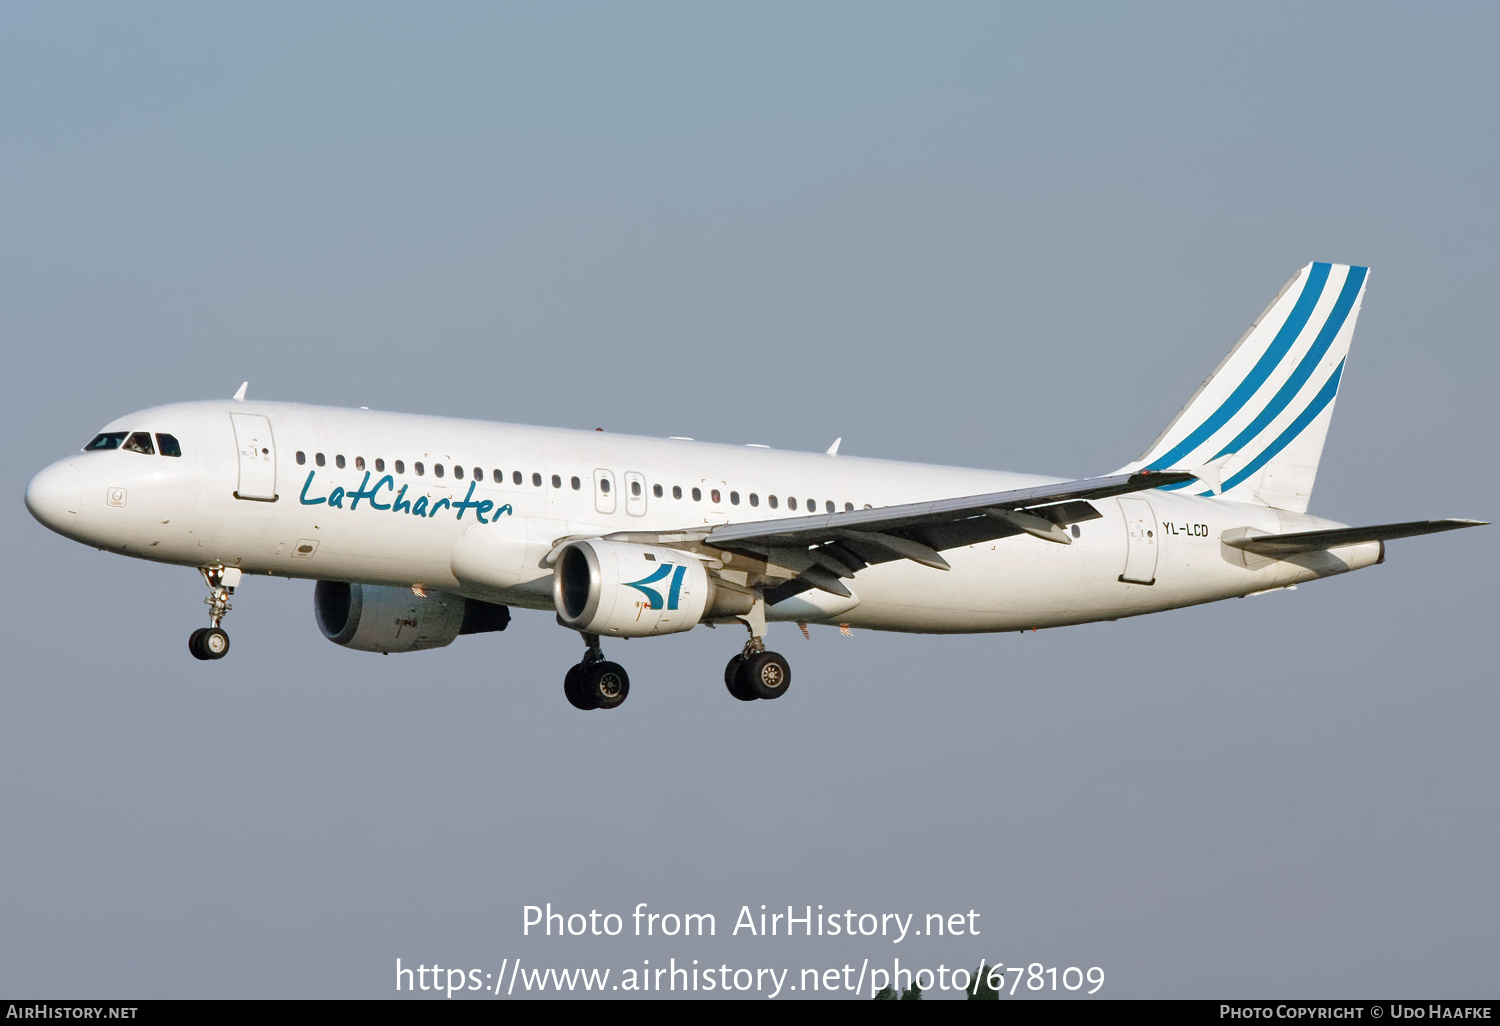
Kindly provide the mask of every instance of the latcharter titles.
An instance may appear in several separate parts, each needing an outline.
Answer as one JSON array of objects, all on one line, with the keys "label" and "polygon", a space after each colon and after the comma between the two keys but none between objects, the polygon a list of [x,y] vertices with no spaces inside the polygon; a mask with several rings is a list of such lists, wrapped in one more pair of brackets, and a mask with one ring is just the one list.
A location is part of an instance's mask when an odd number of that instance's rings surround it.
[{"label": "latcharter titles", "polygon": [[[299,496],[301,505],[312,506],[326,504],[330,508],[356,510],[363,500],[369,509],[427,518],[435,517],[442,510],[451,510],[456,520],[463,521],[465,512],[472,510],[479,523],[487,524],[514,513],[509,503],[497,507],[494,501],[487,499],[473,501],[477,482],[471,481],[464,499],[454,500],[444,497],[433,500],[424,494],[410,501],[405,497],[409,486],[403,483],[398,492],[392,475],[384,475],[371,486],[371,473],[366,471],[359,488],[347,490],[337,485],[325,496],[310,496],[317,471],[310,471]],[[387,502],[378,501],[383,489],[388,489]]]}]

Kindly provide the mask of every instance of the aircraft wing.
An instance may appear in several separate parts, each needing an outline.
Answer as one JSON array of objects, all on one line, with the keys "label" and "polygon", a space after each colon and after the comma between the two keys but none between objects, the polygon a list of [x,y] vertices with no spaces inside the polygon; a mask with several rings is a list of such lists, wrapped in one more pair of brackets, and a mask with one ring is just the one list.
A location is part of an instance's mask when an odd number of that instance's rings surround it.
[{"label": "aircraft wing", "polygon": [[[732,550],[742,545],[765,546],[810,545],[843,536],[844,532],[884,534],[911,539],[937,551],[1019,532],[1013,518],[992,515],[1055,505],[1073,500],[1099,499],[1193,479],[1189,473],[1135,473],[984,494],[876,508],[727,525],[711,529],[706,543]],[[1050,524],[1059,528],[1078,521],[1098,518],[1099,514],[1082,504],[1057,512],[1060,516],[1046,518]]]},{"label": "aircraft wing", "polygon": [[1324,550],[1339,546],[1371,541],[1384,541],[1482,525],[1487,522],[1467,519],[1442,519],[1434,520],[1278,534],[1263,534],[1223,540],[1226,545],[1261,555],[1277,557]]},{"label": "aircraft wing", "polygon": [[983,494],[875,508],[725,525],[706,529],[660,533],[648,537],[632,532],[608,536],[613,539],[666,544],[700,544],[749,556],[789,573],[794,578],[767,597],[777,601],[811,587],[846,596],[851,593],[839,581],[872,564],[906,558],[942,571],[950,568],[940,551],[1022,533],[1063,544],[1072,543],[1066,526],[1102,516],[1088,501],[1194,480],[1190,473],[1173,471],[1132,473]]}]

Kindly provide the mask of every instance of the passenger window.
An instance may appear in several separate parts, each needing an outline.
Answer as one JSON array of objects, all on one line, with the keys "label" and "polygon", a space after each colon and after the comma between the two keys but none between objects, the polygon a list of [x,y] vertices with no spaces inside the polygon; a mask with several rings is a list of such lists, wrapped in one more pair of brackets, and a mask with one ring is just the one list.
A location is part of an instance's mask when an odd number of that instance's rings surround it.
[{"label": "passenger window", "polygon": [[642,493],[642,487],[640,481],[632,481],[630,484],[632,496],[640,496]]},{"label": "passenger window", "polygon": [[385,461],[381,458],[376,458],[375,463],[375,470],[379,473],[383,473],[385,469]]},{"label": "passenger window", "polygon": [[83,451],[108,450],[118,449],[126,437],[126,432],[112,432],[97,435],[89,444],[85,446]]},{"label": "passenger window", "polygon": [[581,481],[576,475],[570,478],[570,483],[573,490],[578,491],[581,487]]},{"label": "passenger window", "polygon": [[325,457],[323,453],[320,452],[315,454],[315,462],[318,467],[325,467]]},{"label": "passenger window", "polygon": [[395,473],[402,476],[405,472],[405,466],[404,461],[397,459],[394,464]]},{"label": "passenger window", "polygon": [[711,502],[715,505],[719,505],[721,501],[719,489],[713,489],[710,493]]},{"label": "passenger window", "polygon": [[554,489],[560,489],[562,486],[562,481],[560,475],[553,474],[551,478],[552,485]]},{"label": "passenger window", "polygon": [[440,463],[434,465],[434,473],[436,477],[441,478],[444,476],[444,466]]},{"label": "passenger window", "polygon": [[534,472],[532,475],[532,482],[535,487],[541,487],[543,483],[542,474]]},{"label": "passenger window", "polygon": [[673,486],[672,492],[674,499],[680,500],[682,497],[682,490],[680,486]]},{"label": "passenger window", "polygon": [[419,461],[414,463],[414,471],[417,476],[423,476],[425,472],[424,463]]},{"label": "passenger window", "polygon": [[464,468],[460,465],[456,465],[454,468],[454,475],[457,480],[462,480],[464,476]]},{"label": "passenger window", "polygon": [[178,457],[182,455],[180,446],[174,435],[163,433],[157,433],[156,437],[158,445],[158,450],[161,455],[171,457]]},{"label": "passenger window", "polygon": [[477,481],[483,481],[484,477],[483,469],[477,467],[473,469],[473,479]]},{"label": "passenger window", "polygon": [[304,451],[296,451],[295,458],[296,462],[299,466],[304,465],[306,461],[306,457]]},{"label": "passenger window", "polygon": [[750,493],[749,498],[749,504],[753,507],[758,507],[759,503],[759,496],[755,493]]},{"label": "passenger window", "polygon": [[513,472],[513,484],[520,486],[523,482],[523,474],[518,470]]},{"label": "passenger window", "polygon": [[825,509],[827,513],[831,514],[836,511],[835,503],[831,500],[827,500],[825,503]]},{"label": "passenger window", "polygon": [[795,511],[798,507],[797,499],[794,497],[789,497],[787,500],[788,509]]},{"label": "passenger window", "polygon": [[655,498],[663,498],[663,487],[659,484],[655,484],[653,487],[653,494]]},{"label": "passenger window", "polygon": [[734,505],[738,505],[740,501],[740,494],[736,491],[730,491],[730,502]]},{"label": "passenger window", "polygon": [[778,508],[778,498],[774,495],[770,495],[768,498],[768,504],[770,508],[774,509]]},{"label": "passenger window", "polygon": [[345,457],[341,454],[335,456],[335,466],[339,469],[344,469],[346,464]]},{"label": "passenger window", "polygon": [[607,494],[611,491],[611,483],[609,477],[601,477],[599,480],[599,487],[602,493]]},{"label": "passenger window", "polygon": [[155,455],[149,432],[135,432],[130,434],[122,447],[126,450],[148,455]]},{"label": "passenger window", "polygon": [[846,502],[844,505],[844,510],[847,512],[853,512],[854,508],[853,504]]},{"label": "passenger window", "polygon": [[816,512],[817,508],[816,500],[812,499],[808,499],[806,503],[806,509],[810,512]]},{"label": "passenger window", "polygon": [[361,456],[355,456],[355,470],[365,470],[365,459]]},{"label": "passenger window", "polygon": [[492,470],[492,479],[495,484],[503,484],[504,480],[504,476],[502,471],[498,469]]},{"label": "passenger window", "polygon": [[700,488],[694,487],[691,491],[691,496],[693,501],[701,501],[702,496]]}]

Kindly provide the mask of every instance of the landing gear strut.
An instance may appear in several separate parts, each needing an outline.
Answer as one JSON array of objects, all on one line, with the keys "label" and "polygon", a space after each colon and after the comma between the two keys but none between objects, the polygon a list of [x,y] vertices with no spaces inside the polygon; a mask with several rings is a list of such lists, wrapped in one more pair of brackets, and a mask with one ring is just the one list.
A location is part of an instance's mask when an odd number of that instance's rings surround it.
[{"label": "landing gear strut", "polygon": [[763,603],[759,599],[746,620],[751,636],[745,645],[742,653],[731,658],[725,669],[725,682],[730,695],[742,701],[776,698],[785,693],[790,683],[790,670],[788,662],[778,653],[767,651],[764,643],[765,623]]},{"label": "landing gear strut", "polygon": [[210,596],[203,601],[210,606],[211,627],[197,629],[190,635],[188,646],[190,653],[199,660],[215,660],[224,657],[230,648],[229,636],[220,626],[223,619],[232,606],[228,600],[238,585],[242,575],[238,568],[226,568],[220,565],[212,565],[199,568],[210,591]]},{"label": "landing gear strut", "polygon": [[586,650],[582,661],[569,669],[565,677],[564,688],[565,696],[574,707],[583,710],[617,708],[629,695],[629,679],[625,669],[618,664],[604,659],[597,635],[583,634]]}]

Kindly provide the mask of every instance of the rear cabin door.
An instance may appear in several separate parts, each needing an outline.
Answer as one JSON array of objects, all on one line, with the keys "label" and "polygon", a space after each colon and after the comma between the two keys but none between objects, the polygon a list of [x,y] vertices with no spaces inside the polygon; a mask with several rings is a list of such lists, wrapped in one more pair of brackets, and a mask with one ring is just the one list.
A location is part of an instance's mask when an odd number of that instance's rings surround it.
[{"label": "rear cabin door", "polygon": [[238,485],[233,495],[239,499],[262,501],[275,501],[276,463],[274,442],[268,417],[236,413],[231,415],[238,453]]},{"label": "rear cabin door", "polygon": [[1126,558],[1124,568],[1119,578],[1121,582],[1147,584],[1154,583],[1158,554],[1157,522],[1152,508],[1148,500],[1138,497],[1122,497],[1117,500],[1124,515],[1126,530]]}]

